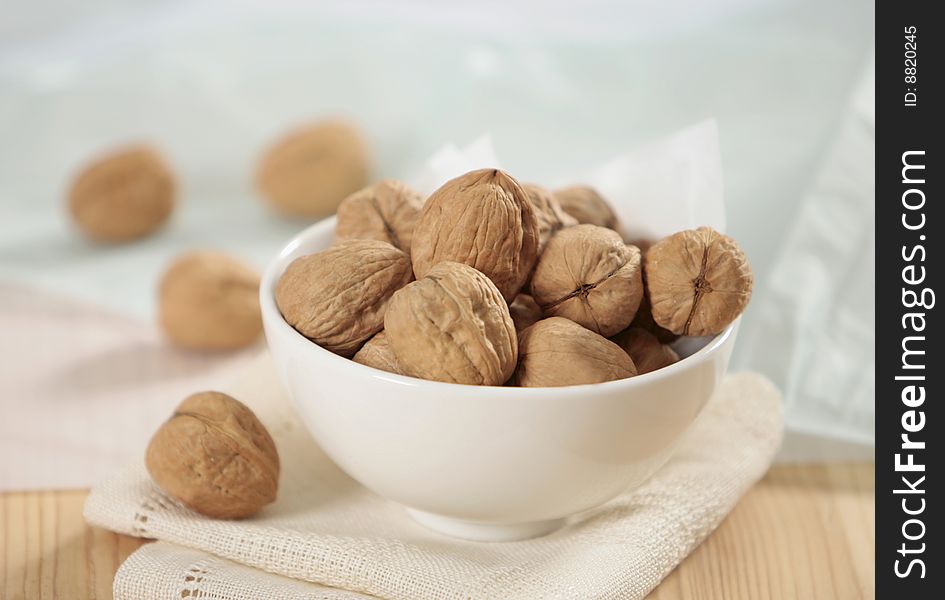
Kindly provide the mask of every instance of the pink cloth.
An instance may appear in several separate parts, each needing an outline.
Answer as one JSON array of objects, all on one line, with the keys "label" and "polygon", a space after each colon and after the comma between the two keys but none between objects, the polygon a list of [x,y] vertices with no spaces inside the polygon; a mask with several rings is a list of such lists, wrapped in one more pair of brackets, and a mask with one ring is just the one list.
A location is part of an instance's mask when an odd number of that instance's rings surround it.
[{"label": "pink cloth", "polygon": [[199,390],[217,388],[229,381],[258,354],[263,345],[233,353],[206,354],[179,350],[168,344],[155,326],[40,292],[0,283],[0,481],[0,491],[47,488],[74,488],[91,486],[142,453],[153,431],[185,396]]}]

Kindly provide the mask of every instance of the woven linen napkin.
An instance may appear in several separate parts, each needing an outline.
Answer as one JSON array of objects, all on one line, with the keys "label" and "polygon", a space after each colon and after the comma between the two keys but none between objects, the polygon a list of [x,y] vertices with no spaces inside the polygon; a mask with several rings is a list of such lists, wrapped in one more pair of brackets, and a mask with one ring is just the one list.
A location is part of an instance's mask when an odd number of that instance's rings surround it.
[{"label": "woven linen napkin", "polygon": [[114,587],[116,600],[197,597],[237,599],[264,598],[348,599],[363,597],[421,599],[514,598],[643,598],[720,523],[744,492],[765,473],[781,441],[782,420],[779,394],[764,377],[746,373],[727,377],[682,442],[672,460],[642,486],[594,510],[572,517],[564,528],[544,537],[520,542],[480,543],[448,538],[418,525],[398,506],[364,489],[337,468],[308,436],[287,401],[265,354],[249,371],[244,382],[228,390],[253,408],[274,436],[283,463],[278,500],[254,518],[242,521],[216,521],[189,511],[167,498],[150,482],[141,459],[90,494],[84,510],[88,522],[125,534],[162,540],[138,549],[117,572]]}]

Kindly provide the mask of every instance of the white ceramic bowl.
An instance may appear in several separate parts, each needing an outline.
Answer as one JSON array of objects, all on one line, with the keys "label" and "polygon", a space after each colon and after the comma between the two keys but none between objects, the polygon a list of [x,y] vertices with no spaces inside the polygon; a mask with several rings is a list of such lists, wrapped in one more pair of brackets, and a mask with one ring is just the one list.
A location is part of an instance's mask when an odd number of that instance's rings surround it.
[{"label": "white ceramic bowl", "polygon": [[717,337],[695,343],[701,347],[678,363],[647,375],[601,384],[554,388],[482,387],[431,382],[380,371],[338,356],[305,339],[282,319],[274,300],[274,289],[280,275],[294,258],[324,249],[333,240],[334,218],[310,227],[293,239],[266,269],[261,284],[261,305],[266,337],[276,369],[305,425],[326,453],[352,477],[373,491],[405,506],[415,519],[435,530],[462,538],[495,541],[527,538],[555,530],[567,516],[598,506],[646,480],[669,458],[682,434],[692,424],[725,372],[738,325],[734,324]]}]

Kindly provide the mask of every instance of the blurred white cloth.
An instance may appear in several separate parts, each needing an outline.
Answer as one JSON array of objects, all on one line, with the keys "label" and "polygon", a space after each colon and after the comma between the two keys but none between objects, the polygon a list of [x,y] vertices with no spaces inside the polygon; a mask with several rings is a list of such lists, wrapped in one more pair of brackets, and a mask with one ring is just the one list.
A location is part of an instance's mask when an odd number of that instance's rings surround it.
[{"label": "blurred white cloth", "polygon": [[562,529],[538,539],[501,543],[479,543],[453,539],[428,530],[413,521],[403,509],[361,487],[335,466],[312,440],[288,402],[267,355],[263,355],[231,392],[253,409],[272,434],[280,454],[282,468],[278,499],[254,518],[241,521],[212,520],[186,509],[162,494],[147,476],[141,456],[103,485],[94,488],[86,502],[85,515],[90,523],[129,535],[161,540],[136,551],[117,572],[114,584],[115,600],[143,600],[188,597],[345,599],[374,597],[412,600],[437,599],[586,598],[632,600],[644,597],[721,522],[745,491],[765,473],[779,445],[782,428],[780,395],[766,379],[750,372],[729,376],[721,383],[667,465],[643,485],[602,506],[573,517]]},{"label": "blurred white cloth", "polygon": [[137,320],[52,295],[0,284],[0,416],[0,491],[60,488],[85,488],[100,480],[133,457],[142,455],[150,435],[186,395],[205,389],[217,389],[231,382],[259,351],[259,346],[235,353],[203,354],[173,349],[153,327]]},{"label": "blurred white cloth", "polygon": [[751,366],[768,375],[785,391],[787,419],[793,428],[809,435],[843,439],[861,445],[872,445],[875,419],[875,178],[875,95],[874,66],[871,61],[858,88],[851,98],[838,136],[823,165],[822,171],[815,185],[803,200],[797,220],[792,224],[767,277],[762,278],[753,300],[754,326],[743,329],[736,352]]}]

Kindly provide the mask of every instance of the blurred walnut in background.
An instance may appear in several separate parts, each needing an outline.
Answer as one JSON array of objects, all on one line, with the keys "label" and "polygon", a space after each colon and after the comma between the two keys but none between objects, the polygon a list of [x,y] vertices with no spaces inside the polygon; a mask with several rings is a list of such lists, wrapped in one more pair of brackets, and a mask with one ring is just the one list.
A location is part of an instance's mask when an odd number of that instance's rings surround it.
[{"label": "blurred walnut in background", "polygon": [[126,242],[146,236],[158,229],[167,221],[174,207],[175,185],[173,174],[162,156],[152,147],[141,145],[128,147],[100,157],[84,168],[75,178],[68,193],[68,205],[73,221],[86,236],[96,241],[110,243]]},{"label": "blurred walnut in background", "polygon": [[256,183],[263,195],[278,211],[291,216],[310,218],[323,217],[334,212],[344,198],[366,186],[370,176],[370,163],[368,147],[361,134],[353,125],[341,120],[326,120],[296,130],[277,141],[263,156],[257,168]]},{"label": "blurred walnut in background", "polygon": [[263,329],[259,304],[259,275],[251,268],[223,253],[204,251],[187,253],[174,261],[162,277],[159,288],[159,314],[160,324],[166,336],[177,345],[198,350],[227,350],[249,345],[256,341]]}]

